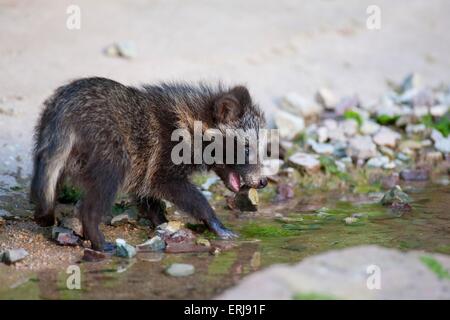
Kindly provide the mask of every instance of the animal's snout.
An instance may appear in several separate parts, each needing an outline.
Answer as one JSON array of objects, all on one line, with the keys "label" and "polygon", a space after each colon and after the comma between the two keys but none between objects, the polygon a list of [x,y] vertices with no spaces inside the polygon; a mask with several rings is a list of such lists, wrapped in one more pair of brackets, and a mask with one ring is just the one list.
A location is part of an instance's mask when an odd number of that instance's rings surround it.
[{"label": "animal's snout", "polygon": [[261,189],[267,186],[268,182],[268,179],[264,177],[265,178],[262,178],[259,180],[258,189]]}]

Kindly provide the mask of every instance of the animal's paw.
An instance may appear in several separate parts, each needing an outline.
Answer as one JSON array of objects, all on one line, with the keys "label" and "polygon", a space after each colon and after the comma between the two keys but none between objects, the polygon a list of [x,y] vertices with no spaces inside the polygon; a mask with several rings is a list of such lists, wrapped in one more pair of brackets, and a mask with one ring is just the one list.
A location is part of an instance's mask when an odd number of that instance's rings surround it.
[{"label": "animal's paw", "polygon": [[238,235],[224,226],[223,225],[220,221],[215,221],[213,222],[208,224],[209,228],[219,237],[224,240],[230,240],[238,238]]}]

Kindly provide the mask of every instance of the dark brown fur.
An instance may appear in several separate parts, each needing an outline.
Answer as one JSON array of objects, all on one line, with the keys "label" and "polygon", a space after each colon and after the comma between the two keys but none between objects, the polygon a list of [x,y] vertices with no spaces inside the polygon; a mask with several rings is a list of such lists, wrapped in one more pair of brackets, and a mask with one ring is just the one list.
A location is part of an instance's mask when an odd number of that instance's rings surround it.
[{"label": "dark brown fur", "polygon": [[222,177],[229,170],[237,170],[247,184],[265,185],[255,175],[254,168],[249,165],[175,165],[171,160],[171,149],[178,143],[171,140],[171,134],[177,127],[191,130],[194,120],[202,121],[205,128],[229,127],[258,130],[264,119],[258,108],[254,105],[246,88],[239,86],[228,90],[219,86],[215,88],[203,85],[193,86],[185,84],[162,84],[155,86],[146,86],[141,89],[126,86],[104,78],[85,78],[61,87],[48,99],[36,129],[34,160],[34,172],[31,189],[31,199],[36,204],[35,219],[41,225],[48,226],[54,224],[54,210],[57,187],[67,175],[82,187],[85,195],[82,200],[80,210],[85,236],[96,250],[105,250],[105,241],[98,227],[103,215],[109,213],[118,191],[132,193],[136,198],[141,210],[157,225],[166,221],[160,205],[162,199],[172,202],[180,209],[202,221],[213,231],[223,238],[234,237],[233,233],[224,227],[200,191],[188,180],[193,171],[213,169]]}]

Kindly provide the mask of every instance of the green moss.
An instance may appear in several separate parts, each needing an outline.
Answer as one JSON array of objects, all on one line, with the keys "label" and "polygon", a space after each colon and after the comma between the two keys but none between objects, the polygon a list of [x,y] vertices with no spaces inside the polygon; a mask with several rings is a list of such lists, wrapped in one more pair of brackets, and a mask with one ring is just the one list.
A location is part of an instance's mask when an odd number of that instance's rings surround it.
[{"label": "green moss", "polygon": [[353,119],[357,122],[359,127],[362,125],[363,121],[363,119],[359,113],[353,110],[348,110],[343,113],[344,119]]},{"label": "green moss", "polygon": [[296,300],[337,300],[338,298],[334,296],[329,294],[325,294],[313,292],[309,292],[307,293],[297,293],[293,295],[293,299]]},{"label": "green moss", "polygon": [[384,114],[382,115],[377,116],[376,121],[378,123],[382,125],[386,125],[395,124],[395,123],[399,117],[400,116],[393,116]]},{"label": "green moss", "polygon": [[248,223],[241,228],[240,233],[247,238],[272,238],[290,236],[297,234],[295,231],[286,229],[281,226],[277,225],[273,225],[257,223]]},{"label": "green moss", "polygon": [[270,202],[275,198],[277,194],[275,186],[271,184],[269,184],[266,188],[259,190],[258,191],[258,195],[260,202]]},{"label": "green moss", "polygon": [[430,256],[422,256],[420,259],[422,263],[424,263],[429,269],[430,270],[437,275],[439,279],[445,279],[450,280],[450,274],[448,270],[447,271],[443,265],[438,261],[434,258]]},{"label": "green moss", "polygon": [[335,175],[342,179],[347,179],[349,178],[348,174],[339,170],[334,159],[331,157],[323,155],[322,154],[319,158],[320,164],[321,164],[321,168],[325,171],[326,174],[331,175]]},{"label": "green moss", "polygon": [[79,189],[67,184],[63,185],[62,189],[58,198],[59,203],[70,204],[74,204],[82,197],[82,193]]},{"label": "green moss", "polygon": [[448,254],[450,254],[450,244],[446,244],[448,245],[441,245],[437,247],[436,247],[434,251],[441,253]]}]

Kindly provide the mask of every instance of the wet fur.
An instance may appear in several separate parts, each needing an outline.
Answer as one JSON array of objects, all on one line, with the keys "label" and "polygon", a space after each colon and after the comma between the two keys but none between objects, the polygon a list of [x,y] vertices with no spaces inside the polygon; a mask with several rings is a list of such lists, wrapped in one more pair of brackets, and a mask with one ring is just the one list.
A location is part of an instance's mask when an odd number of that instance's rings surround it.
[{"label": "wet fur", "polygon": [[224,127],[250,129],[258,129],[264,120],[260,111],[252,102],[247,90],[241,86],[230,89],[219,86],[176,84],[164,84],[139,88],[129,87],[105,78],[87,78],[78,80],[61,87],[47,100],[35,133],[34,170],[31,188],[31,200],[36,204],[35,219],[42,226],[53,225],[55,200],[58,188],[67,176],[85,191],[80,208],[81,218],[85,236],[96,250],[103,250],[105,242],[99,227],[102,216],[110,212],[118,191],[134,194],[141,211],[156,225],[166,221],[160,205],[162,199],[170,201],[183,211],[202,221],[212,230],[225,239],[233,234],[224,227],[200,191],[188,179],[194,171],[214,169],[214,166],[199,165],[174,165],[171,160],[171,150],[178,142],[171,141],[171,133],[178,128],[192,129],[194,120],[203,121],[204,129]]}]

